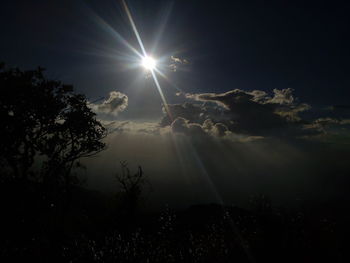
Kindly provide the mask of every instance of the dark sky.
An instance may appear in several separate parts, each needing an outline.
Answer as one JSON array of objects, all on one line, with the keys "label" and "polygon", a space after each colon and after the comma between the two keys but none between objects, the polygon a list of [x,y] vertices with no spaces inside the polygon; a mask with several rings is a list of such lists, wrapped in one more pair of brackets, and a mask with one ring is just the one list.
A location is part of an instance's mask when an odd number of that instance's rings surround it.
[{"label": "dark sky", "polygon": [[[257,89],[271,91],[275,88],[293,88],[297,97],[313,105],[322,105],[347,104],[350,95],[349,58],[349,5],[330,1],[326,2],[318,1],[298,4],[294,1],[134,1],[129,0],[128,4],[147,49],[152,48],[155,39],[160,36],[156,54],[160,56],[169,55],[176,55],[189,60],[192,66],[186,71],[171,75],[171,79],[186,92],[222,92],[237,88],[247,90]],[[39,65],[48,69],[48,75],[73,84],[81,92],[92,98],[104,96],[111,90],[119,90],[125,92],[126,88],[138,73],[137,70],[124,70],[126,62],[119,54],[131,54],[100,21],[104,21],[134,46],[138,47],[137,43],[120,1],[74,1],[62,0],[42,1],[24,0],[1,1],[0,16],[1,40],[0,44],[1,58],[8,64],[28,68]]]},{"label": "dark sky", "polygon": [[[115,187],[114,175],[120,160],[127,160],[135,168],[139,163],[149,175],[158,195],[160,200],[193,200],[206,201],[230,198],[237,193],[248,198],[251,193],[260,192],[292,199],[305,196],[310,199],[323,200],[348,195],[350,128],[349,98],[350,94],[349,37],[349,6],[332,1],[325,3],[321,1],[296,4],[296,1],[174,1],[161,1],[131,0],[127,2],[147,51],[162,61],[159,65],[169,79],[170,84],[159,76],[160,84],[168,103],[168,115],[162,111],[162,101],[152,78],[145,79],[145,70],[139,66],[130,68],[140,60],[121,42],[122,38],[141,52],[135,36],[120,0],[89,0],[85,1],[59,0],[13,0],[0,2],[1,60],[12,66],[28,69],[39,66],[47,68],[47,76],[74,85],[77,91],[85,94],[90,101],[103,97],[108,99],[89,104],[106,127],[111,131],[106,140],[108,148],[93,160],[88,160],[86,174],[89,186],[111,189]],[[181,64],[176,72],[169,70],[170,56],[188,60],[189,64]],[[174,85],[184,91],[177,97]],[[331,108],[331,104],[343,106]],[[311,112],[308,118],[302,115]]]}]

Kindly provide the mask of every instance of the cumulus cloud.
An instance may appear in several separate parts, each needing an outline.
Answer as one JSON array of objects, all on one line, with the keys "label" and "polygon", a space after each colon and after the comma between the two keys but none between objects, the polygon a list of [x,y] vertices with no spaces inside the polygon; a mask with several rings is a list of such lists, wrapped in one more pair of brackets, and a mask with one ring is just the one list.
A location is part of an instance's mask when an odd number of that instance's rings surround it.
[{"label": "cumulus cloud", "polygon": [[144,136],[150,135],[151,136],[157,136],[166,137],[170,135],[174,138],[175,137],[184,135],[205,142],[212,139],[218,139],[227,140],[231,142],[250,142],[259,139],[264,139],[260,136],[252,136],[241,134],[231,132],[225,124],[221,123],[214,123],[211,119],[206,119],[202,124],[190,122],[190,121],[181,117],[177,117],[170,125],[162,127],[158,122],[130,121],[109,121],[101,120],[101,123],[107,128],[109,135],[114,134],[122,134]]},{"label": "cumulus cloud", "polygon": [[266,101],[266,98],[269,98],[267,93],[264,91],[258,90],[254,90],[250,92],[246,92],[254,97],[251,99],[256,102],[261,103]]},{"label": "cumulus cloud", "polygon": [[282,106],[275,109],[275,113],[281,116],[290,122],[298,122],[302,120],[299,114],[312,108],[311,107],[311,106],[305,103],[300,103],[302,104],[293,105],[289,105],[286,107],[284,107]]},{"label": "cumulus cloud", "polygon": [[[279,90],[275,89],[272,94],[259,90],[247,91],[237,89],[222,93],[210,93],[188,94],[182,93],[185,103],[167,104],[169,114],[164,110],[164,115],[160,122],[115,121],[103,123],[111,133],[123,133],[162,135],[174,134],[202,138],[216,138],[233,141],[246,142],[269,137],[291,138],[302,137],[307,137],[338,132],[338,129],[348,129],[349,119],[333,118],[303,119],[301,114],[311,108],[307,103],[298,103],[298,99],[294,97],[292,89]],[[120,92],[112,91],[108,99],[99,104],[92,104],[92,108],[99,113],[116,115],[128,106],[128,97]]]},{"label": "cumulus cloud", "polygon": [[204,136],[205,134],[204,130],[203,130],[202,126],[196,123],[191,123],[187,120],[181,117],[177,117],[172,123],[171,126],[171,130],[176,133],[181,133],[185,134],[190,135]]},{"label": "cumulus cloud", "polygon": [[[173,119],[176,119],[177,117],[181,117],[190,121],[191,122],[196,122],[193,120],[200,119],[201,117],[202,112],[203,114],[203,109],[201,105],[198,105],[191,103],[186,102],[182,104],[168,104],[167,107]],[[168,115],[165,114],[168,112],[166,112],[164,108],[163,107],[163,112],[165,115],[161,122],[161,125],[164,126],[171,125],[172,121]]]},{"label": "cumulus cloud", "polygon": [[[202,125],[206,119],[210,119],[215,123],[222,123],[221,130],[225,128],[229,131],[240,134],[245,134],[255,136],[262,136],[272,134],[277,134],[284,135],[291,132],[295,133],[295,127],[302,121],[299,114],[311,108],[309,105],[304,103],[298,103],[292,94],[293,90],[289,89],[279,90],[275,89],[273,96],[269,96],[266,92],[261,90],[245,91],[239,89],[235,89],[224,93],[185,94],[186,98],[195,102],[189,102],[169,105],[169,110],[174,119],[178,117],[184,118],[191,123],[197,123]],[[160,124],[164,126],[172,124],[170,118],[165,116]]]},{"label": "cumulus cloud", "polygon": [[289,88],[285,89],[283,89],[281,90],[275,89],[273,90],[274,94],[274,96],[266,102],[269,103],[275,103],[283,105],[292,105],[294,102],[293,89]]},{"label": "cumulus cloud", "polygon": [[206,119],[208,120],[205,120],[202,126],[204,130],[216,137],[222,137],[226,135],[229,130],[227,126],[225,124],[221,123],[212,123],[214,122],[210,119]]},{"label": "cumulus cloud", "polygon": [[128,96],[120,92],[116,91],[113,91],[109,93],[109,97],[101,103],[100,104],[92,103],[91,102],[90,106],[96,113],[101,113],[114,115],[118,115],[118,114],[126,109],[128,105]]},{"label": "cumulus cloud", "polygon": [[229,143],[234,142],[252,142],[252,141],[264,139],[264,137],[260,136],[253,136],[231,132],[228,127],[224,124],[219,122],[215,123],[211,119],[206,119],[202,124],[196,123],[192,123],[188,120],[181,117],[177,117],[171,124],[169,129],[163,128],[159,128],[163,130],[159,133],[165,135],[169,133],[169,132],[176,135],[180,134],[189,136],[192,138],[205,143],[214,139],[219,139],[225,141]]}]

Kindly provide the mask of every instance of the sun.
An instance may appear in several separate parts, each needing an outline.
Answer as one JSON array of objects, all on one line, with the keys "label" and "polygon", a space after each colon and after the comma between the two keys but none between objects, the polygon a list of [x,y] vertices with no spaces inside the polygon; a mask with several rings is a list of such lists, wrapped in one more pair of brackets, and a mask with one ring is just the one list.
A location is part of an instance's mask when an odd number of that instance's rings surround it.
[{"label": "sun", "polygon": [[150,70],[151,70],[155,69],[156,65],[156,62],[154,58],[153,60],[153,58],[149,56],[144,56],[146,57],[143,57],[142,61],[142,65],[145,69]]}]

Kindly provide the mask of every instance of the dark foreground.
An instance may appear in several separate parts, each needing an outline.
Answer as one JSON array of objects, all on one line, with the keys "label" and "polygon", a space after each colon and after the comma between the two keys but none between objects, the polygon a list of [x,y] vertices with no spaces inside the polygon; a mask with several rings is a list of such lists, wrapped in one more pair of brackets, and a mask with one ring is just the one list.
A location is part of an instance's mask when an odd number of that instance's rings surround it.
[{"label": "dark foreground", "polygon": [[261,195],[252,200],[251,209],[243,209],[236,207],[225,207],[214,204],[193,206],[183,211],[173,211],[166,206],[158,213],[150,213],[127,209],[116,199],[104,196],[98,193],[76,187],[64,195],[54,194],[41,189],[39,185],[17,184],[1,184],[1,262],[22,262],[32,260],[36,262],[348,262],[346,254],[349,224],[347,212],[343,205],[316,208],[315,206],[301,206],[297,209],[279,208],[272,207],[268,199]]}]

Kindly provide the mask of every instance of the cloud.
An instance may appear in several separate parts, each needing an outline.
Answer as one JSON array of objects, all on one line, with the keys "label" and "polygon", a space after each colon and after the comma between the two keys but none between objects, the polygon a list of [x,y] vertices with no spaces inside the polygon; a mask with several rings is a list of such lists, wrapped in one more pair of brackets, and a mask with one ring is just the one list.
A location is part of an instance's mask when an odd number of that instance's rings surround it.
[{"label": "cloud", "polygon": [[189,64],[189,61],[186,59],[179,58],[179,57],[172,56],[170,57],[171,63],[169,66],[170,70],[176,72],[179,68],[180,66]]},{"label": "cloud", "polygon": [[247,93],[253,96],[252,100],[256,102],[260,102],[259,103],[263,102],[268,98],[268,94],[264,91],[258,90],[254,90],[250,92]]},{"label": "cloud", "polygon": [[282,107],[282,106],[275,109],[275,113],[281,116],[290,122],[298,122],[302,120],[298,113],[301,113],[307,111],[312,108],[311,107],[311,106],[305,103],[300,103],[302,104],[293,105],[289,105],[286,107]]},{"label": "cloud", "polygon": [[338,133],[339,130],[344,128],[347,132],[350,125],[350,119],[337,119],[328,117],[324,117],[322,118],[318,118],[311,122],[311,123],[304,125],[305,129],[311,129],[316,130],[323,133],[324,134],[328,134],[329,132]]},{"label": "cloud", "polygon": [[274,103],[284,105],[292,105],[294,102],[293,89],[289,88],[285,89],[283,89],[281,90],[275,89],[273,90],[274,94],[274,96],[265,103]]},{"label": "cloud", "polygon": [[[215,123],[222,123],[227,130],[235,133],[256,136],[262,136],[274,134],[285,135],[298,130],[294,126],[299,126],[302,121],[299,114],[311,108],[307,103],[298,103],[294,97],[292,89],[276,90],[275,88],[273,96],[269,96],[266,92],[261,90],[245,91],[239,89],[235,89],[224,93],[213,93],[185,94],[185,98],[192,100],[193,103],[189,102],[169,105],[169,110],[174,119],[178,117],[183,117],[191,123],[203,124],[206,119],[210,119]],[[171,121],[166,115],[161,122],[161,126],[170,125]],[[202,104],[197,103],[202,101]]]},{"label": "cloud", "polygon": [[264,91],[259,90],[247,91],[242,90],[238,89],[231,90],[224,93],[212,93],[190,94],[186,94],[186,97],[194,100],[201,101],[212,101],[228,109],[233,109],[237,103],[250,102],[248,101],[254,102],[261,105],[269,105],[278,104],[284,106],[293,106],[297,105],[293,93],[294,89],[288,88],[280,90],[276,89],[273,90],[274,94],[272,98]]},{"label": "cloud", "polygon": [[101,122],[107,129],[109,134],[115,133],[118,134],[148,134],[159,135],[161,131],[159,130],[161,129],[158,122],[147,122],[125,121],[107,121],[101,120]]},{"label": "cloud", "polygon": [[[346,119],[334,118],[303,119],[301,114],[311,108],[307,103],[299,103],[298,99],[294,97],[292,89],[279,90],[275,89],[271,95],[264,91],[259,90],[247,91],[236,89],[223,93],[214,93],[182,94],[186,102],[167,105],[171,118],[163,109],[164,115],[160,122],[124,121],[104,122],[110,133],[127,133],[138,134],[167,135],[172,134],[203,138],[213,138],[223,140],[245,142],[263,139],[269,137],[286,138],[307,137],[338,132],[340,128],[347,129],[350,121]],[[124,94],[115,91],[110,93],[110,97],[102,103],[92,105],[96,112],[116,115],[127,107],[128,97]]]},{"label": "cloud", "polygon": [[208,119],[206,120],[205,120],[202,127],[203,127],[203,129],[214,136],[218,137],[222,137],[226,135],[229,130],[227,126],[225,124],[221,123],[213,123],[212,120]]},{"label": "cloud", "polygon": [[109,93],[109,98],[103,101],[103,102],[99,104],[91,103],[90,106],[96,113],[101,113],[114,115],[115,116],[126,109],[128,105],[128,96],[120,92],[116,91],[113,91]]},{"label": "cloud", "polygon": [[189,61],[186,59],[178,58],[180,57],[171,56],[170,58],[174,63],[183,64],[189,64]]},{"label": "cloud", "polygon": [[205,135],[205,131],[203,130],[202,126],[196,123],[191,123],[187,120],[181,117],[177,117],[172,123],[171,126],[171,130],[175,133],[181,133],[189,135],[199,136],[203,136]]},{"label": "cloud", "polygon": [[[201,117],[202,112],[203,114],[203,109],[201,105],[198,105],[191,103],[186,102],[182,104],[169,104],[167,105],[169,112],[170,112],[173,119],[176,119],[177,117],[181,117],[192,122],[196,122],[193,120],[200,119]],[[166,114],[166,112],[164,108],[163,111],[165,115],[163,119],[161,121],[161,126],[165,126],[169,125],[173,122],[172,121]]]},{"label": "cloud", "polygon": [[[212,140],[221,140],[222,142],[226,141],[228,143],[237,142],[241,142],[241,143],[264,139],[264,137],[260,136],[252,136],[244,134],[240,134],[230,131],[228,127],[224,124],[219,122],[215,123],[211,119],[206,119],[202,124],[196,123],[192,123],[188,120],[181,117],[177,117],[170,125],[164,128],[160,128],[161,130],[160,134],[165,135],[171,133],[174,135],[185,135],[190,137],[195,140],[200,142],[205,143]],[[166,128],[170,126],[170,130]]]},{"label": "cloud", "polygon": [[186,119],[178,116],[170,125],[163,127],[157,122],[152,122],[120,121],[110,121],[100,120],[103,125],[107,128],[109,135],[115,134],[119,134],[145,136],[147,135],[152,136],[156,136],[167,137],[171,135],[171,137],[182,136],[187,136],[192,138],[196,138],[197,141],[202,141],[204,142],[208,140],[217,139],[233,142],[249,142],[265,138],[261,136],[251,136],[243,134],[232,133],[224,123],[215,123],[209,119],[205,120],[203,124],[193,123]]}]

